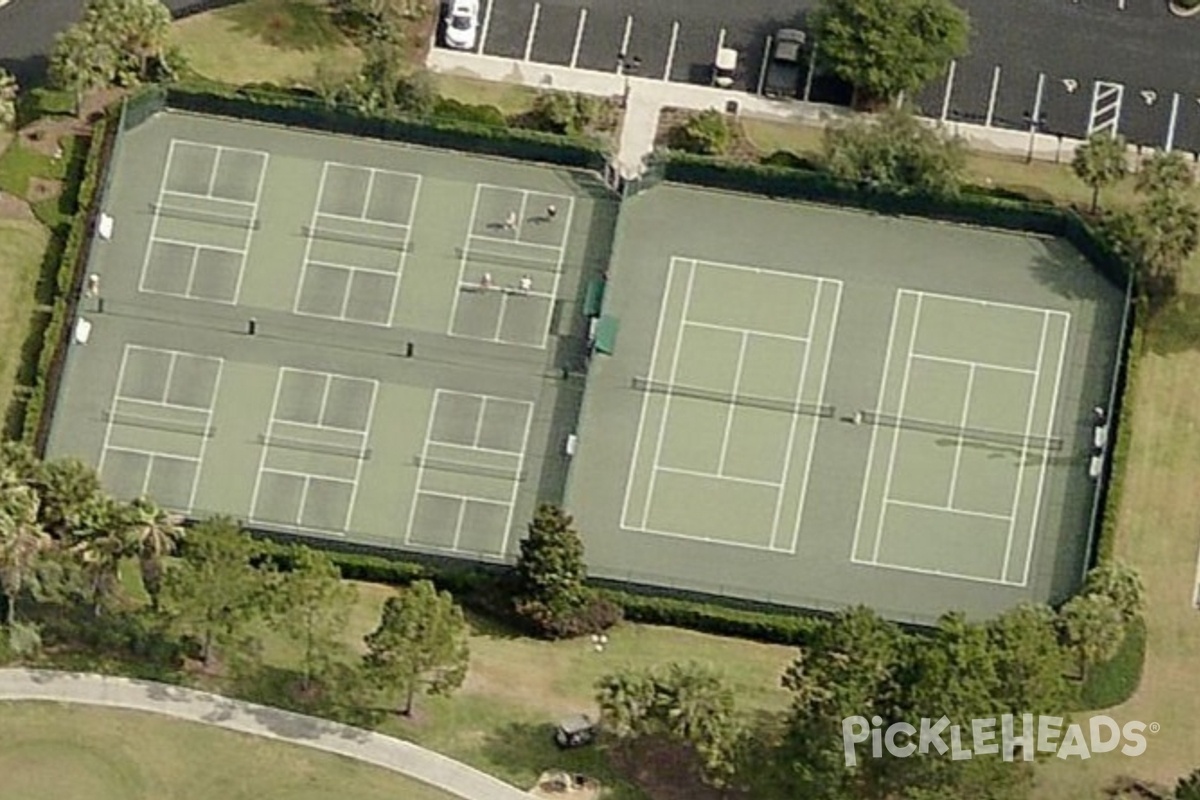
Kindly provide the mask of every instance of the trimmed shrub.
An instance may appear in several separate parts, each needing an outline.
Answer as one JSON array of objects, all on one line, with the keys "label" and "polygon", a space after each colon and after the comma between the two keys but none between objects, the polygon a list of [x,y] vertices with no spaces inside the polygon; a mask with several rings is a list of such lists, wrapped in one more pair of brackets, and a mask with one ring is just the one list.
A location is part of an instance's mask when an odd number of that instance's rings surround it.
[{"label": "trimmed shrub", "polygon": [[1144,664],[1146,643],[1146,629],[1143,621],[1137,618],[1127,626],[1124,639],[1115,656],[1109,661],[1092,667],[1080,689],[1080,710],[1106,709],[1123,703],[1131,697],[1140,683]]},{"label": "trimmed shrub", "polygon": [[682,598],[640,594],[617,589],[606,588],[601,590],[601,595],[622,608],[626,620],[647,624],[664,625],[685,628],[707,633],[786,645],[798,645],[822,622],[820,617],[800,611],[759,611]]},{"label": "trimmed shrub", "polygon": [[508,122],[500,109],[494,106],[469,104],[448,98],[438,98],[434,108],[433,115],[439,119],[448,120],[453,120],[494,127],[503,128],[508,126]]},{"label": "trimmed shrub", "polygon": [[685,122],[672,128],[668,135],[668,145],[673,149],[700,155],[723,155],[728,151],[733,139],[733,133],[725,116],[712,108],[693,115]]}]

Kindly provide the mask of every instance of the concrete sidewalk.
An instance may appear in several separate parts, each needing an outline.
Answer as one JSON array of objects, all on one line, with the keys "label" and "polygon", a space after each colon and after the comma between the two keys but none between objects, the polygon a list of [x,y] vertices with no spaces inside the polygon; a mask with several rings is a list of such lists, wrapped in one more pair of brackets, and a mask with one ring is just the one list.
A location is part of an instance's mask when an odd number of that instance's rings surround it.
[{"label": "concrete sidewalk", "polygon": [[0,701],[48,701],[112,707],[148,712],[314,748],[358,760],[422,781],[466,800],[529,800],[531,795],[465,765],[402,740],[350,726],[283,710],[171,685],[93,674],[21,669],[0,669]]},{"label": "concrete sidewalk", "polygon": [[[616,158],[623,177],[634,178],[642,172],[645,158],[653,152],[659,117],[663,107],[728,110],[735,107],[738,115],[820,126],[851,115],[846,108],[798,101],[778,101],[740,91],[633,76],[620,75],[450,50],[433,46],[426,63],[430,71],[538,88],[552,89],[609,97],[626,97],[626,111]],[[1079,141],[1047,135],[961,123],[950,122],[945,125],[949,133],[963,137],[970,148],[1016,156],[1032,155],[1037,160],[1069,162]]]}]

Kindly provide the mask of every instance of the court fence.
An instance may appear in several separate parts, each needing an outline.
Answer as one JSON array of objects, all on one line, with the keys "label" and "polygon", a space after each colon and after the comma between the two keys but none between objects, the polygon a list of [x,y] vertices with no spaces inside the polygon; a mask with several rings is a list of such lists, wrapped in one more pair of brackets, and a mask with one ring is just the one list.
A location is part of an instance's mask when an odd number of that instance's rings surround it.
[{"label": "court fence", "polygon": [[[529,160],[604,173],[607,155],[600,142],[530,130],[495,126],[467,120],[403,114],[382,115],[365,112],[353,106],[327,102],[306,92],[275,87],[234,87],[218,83],[195,80],[168,85],[162,103],[168,108],[266,123],[471,152],[486,155]],[[149,91],[139,102],[146,101],[148,109],[156,102]]]},{"label": "court fence", "polygon": [[[95,126],[82,154],[82,169],[68,169],[68,176],[78,176],[78,182],[69,179],[63,193],[77,204],[77,211],[64,239],[56,232],[50,248],[61,247],[54,290],[55,294],[48,320],[41,332],[33,385],[25,404],[20,437],[40,454],[44,451],[67,353],[71,332],[75,326],[81,288],[94,239],[90,234],[94,230],[96,217],[108,187],[106,172],[117,137],[119,106],[109,106],[105,116]],[[36,327],[29,336],[39,335]]]}]

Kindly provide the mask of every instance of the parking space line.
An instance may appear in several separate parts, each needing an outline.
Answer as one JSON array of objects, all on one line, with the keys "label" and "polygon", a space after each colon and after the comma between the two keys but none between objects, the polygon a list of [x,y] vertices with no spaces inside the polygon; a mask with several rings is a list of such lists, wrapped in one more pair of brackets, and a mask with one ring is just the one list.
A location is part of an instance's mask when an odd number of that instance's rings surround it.
[{"label": "parking space line", "polygon": [[940,118],[943,123],[947,122],[957,65],[957,60],[952,60],[949,65]]},{"label": "parking space line", "polygon": [[1001,66],[995,65],[993,73],[993,77],[986,116],[985,127],[991,127],[993,123],[994,113],[996,103],[1001,72]]},{"label": "parking space line", "polygon": [[1124,90],[1124,84],[1098,80],[1093,83],[1093,93],[1087,129],[1087,136],[1103,131],[1109,131],[1112,136],[1117,135]]},{"label": "parking space line", "polygon": [[570,65],[572,69],[576,68],[579,52],[589,10],[585,7],[580,10],[571,58]]},{"label": "parking space line", "polygon": [[672,21],[672,31],[669,44],[668,54],[662,78],[665,82],[669,80],[674,60],[677,44],[680,25],[678,21]]},{"label": "parking space line", "polygon": [[756,94],[763,95],[767,67],[771,57],[771,50],[773,42],[773,37],[768,34],[766,38],[764,53],[760,68],[756,90]]},{"label": "parking space line", "polygon": [[1173,96],[1167,135],[1164,147],[1166,152],[1171,152],[1173,148],[1177,121],[1180,101],[1180,95],[1176,91]]},{"label": "parking space line", "polygon": [[487,38],[492,17],[493,5],[493,0],[487,0],[482,27],[480,35],[478,50],[480,54],[484,53]]},{"label": "parking space line", "polygon": [[806,76],[805,85],[803,93],[803,101],[808,102],[810,98],[816,65],[818,44],[814,41],[811,51],[808,72]]},{"label": "parking space line", "polygon": [[530,61],[540,14],[540,8],[541,6],[539,2],[535,2],[533,8],[532,16],[529,31],[527,37],[524,55],[524,61]]},{"label": "parking space line", "polygon": [[628,46],[631,38],[633,19],[633,15],[626,15],[625,24],[616,70],[618,74],[624,74],[625,70],[625,62],[628,55]]}]

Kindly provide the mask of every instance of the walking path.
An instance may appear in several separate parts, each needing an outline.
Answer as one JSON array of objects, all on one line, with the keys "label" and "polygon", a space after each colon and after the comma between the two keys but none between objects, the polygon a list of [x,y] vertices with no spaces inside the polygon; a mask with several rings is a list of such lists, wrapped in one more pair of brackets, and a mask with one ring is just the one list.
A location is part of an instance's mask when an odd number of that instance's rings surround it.
[{"label": "walking path", "polygon": [[[626,96],[626,108],[617,157],[622,176],[632,178],[642,173],[644,158],[653,152],[660,113],[664,107],[734,110],[741,115],[822,126],[850,114],[845,108],[798,101],[777,101],[735,90],[593,71],[451,50],[433,47],[426,64],[431,71],[539,88],[560,90],[609,97]],[[1078,142],[1049,135],[951,122],[946,126],[950,132],[966,139],[969,147],[1050,161],[1069,161]]]},{"label": "walking path", "polygon": [[20,669],[0,669],[0,700],[68,702],[150,712],[322,750],[378,766],[437,787],[466,800],[530,800],[529,794],[465,765],[405,741],[366,730],[305,715],[167,684],[92,674]]}]

